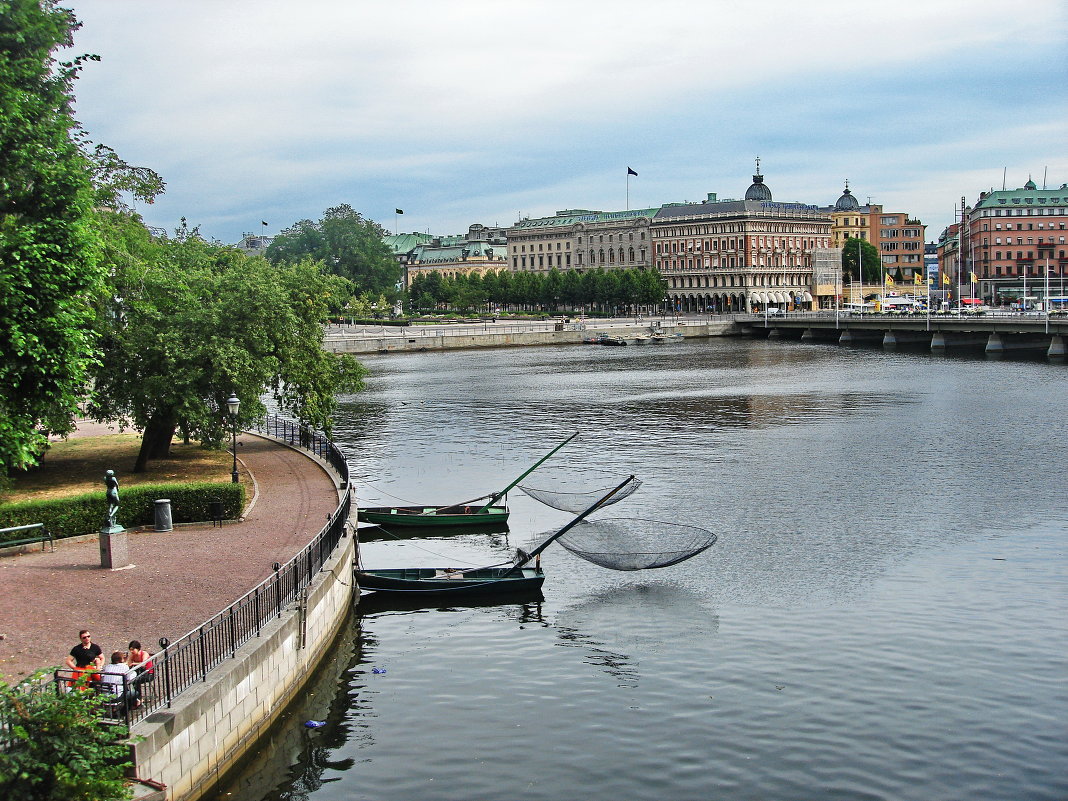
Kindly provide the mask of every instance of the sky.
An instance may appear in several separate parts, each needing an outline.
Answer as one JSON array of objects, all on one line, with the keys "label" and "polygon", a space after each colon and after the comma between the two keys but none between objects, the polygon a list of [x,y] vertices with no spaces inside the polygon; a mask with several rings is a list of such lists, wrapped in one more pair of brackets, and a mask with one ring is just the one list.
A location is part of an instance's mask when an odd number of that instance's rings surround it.
[{"label": "sky", "polygon": [[77,117],[93,140],[112,147],[130,164],[153,168],[168,184],[154,205],[136,205],[148,224],[173,231],[183,216],[207,237],[235,244],[245,232],[274,235],[302,219],[318,220],[328,208],[346,203],[391,231],[463,234],[472,223],[504,226],[564,209],[617,210],[660,207],[663,203],[744,197],[757,157],[775,201],[832,205],[848,180],[855,197],[922,219],[930,242],[954,219],[963,196],[971,206],[983,190],[1020,187],[1030,178],[1054,188],[1068,181],[1068,6],[1063,0],[921,0],[861,4],[855,0],[701,0],[525,0],[254,0],[60,0],[83,22],[72,51],[100,55],[75,84]]}]

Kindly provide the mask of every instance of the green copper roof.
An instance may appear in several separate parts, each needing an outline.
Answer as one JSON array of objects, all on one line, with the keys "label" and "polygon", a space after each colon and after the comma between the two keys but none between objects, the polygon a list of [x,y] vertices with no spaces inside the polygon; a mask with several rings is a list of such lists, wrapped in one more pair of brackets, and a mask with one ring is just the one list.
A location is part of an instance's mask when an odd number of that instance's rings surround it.
[{"label": "green copper roof", "polygon": [[612,222],[632,219],[651,218],[658,212],[659,208],[644,209],[610,212],[579,210],[565,210],[552,217],[525,219],[514,224],[513,228],[520,229],[567,226],[580,223]]},{"label": "green copper roof", "polygon": [[415,232],[383,236],[383,241],[395,256],[396,255],[410,252],[414,248],[421,244],[431,241],[433,237],[429,234],[413,233]]},{"label": "green copper roof", "polygon": [[1025,187],[1012,190],[991,190],[977,202],[975,208],[1005,208],[1050,205],[1068,205],[1068,185],[1062,184],[1059,188],[1049,189],[1028,188],[1036,185],[1030,180]]}]

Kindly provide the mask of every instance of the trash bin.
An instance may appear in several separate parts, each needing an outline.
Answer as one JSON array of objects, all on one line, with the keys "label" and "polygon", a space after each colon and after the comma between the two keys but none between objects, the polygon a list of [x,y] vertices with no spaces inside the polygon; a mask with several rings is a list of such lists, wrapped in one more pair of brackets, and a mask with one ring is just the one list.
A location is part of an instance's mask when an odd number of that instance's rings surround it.
[{"label": "trash bin", "polygon": [[165,532],[173,530],[171,504],[170,499],[158,499],[154,501],[154,527],[156,532]]},{"label": "trash bin", "polygon": [[217,522],[221,527],[223,518],[223,509],[224,505],[222,501],[210,501],[208,505],[209,516],[213,523],[213,527]]}]

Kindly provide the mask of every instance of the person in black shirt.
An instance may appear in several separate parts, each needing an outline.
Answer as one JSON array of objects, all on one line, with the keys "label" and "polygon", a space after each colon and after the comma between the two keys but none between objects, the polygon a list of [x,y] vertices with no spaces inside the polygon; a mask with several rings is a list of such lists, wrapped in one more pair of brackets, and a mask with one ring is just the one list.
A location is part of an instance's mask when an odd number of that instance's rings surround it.
[{"label": "person in black shirt", "polygon": [[91,642],[91,636],[88,630],[82,630],[79,635],[80,643],[72,648],[66,660],[66,664],[69,669],[77,669],[102,666],[104,661],[102,650],[99,645]]}]

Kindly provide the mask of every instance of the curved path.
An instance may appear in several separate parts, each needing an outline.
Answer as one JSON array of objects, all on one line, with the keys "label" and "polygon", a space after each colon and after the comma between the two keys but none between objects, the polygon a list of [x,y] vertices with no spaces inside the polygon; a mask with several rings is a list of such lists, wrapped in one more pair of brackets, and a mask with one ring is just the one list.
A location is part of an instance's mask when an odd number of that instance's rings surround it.
[{"label": "curved path", "polygon": [[239,453],[245,469],[241,480],[254,479],[255,495],[243,521],[218,527],[199,525],[181,526],[168,533],[130,532],[129,540],[130,568],[111,570],[101,568],[98,542],[57,542],[56,551],[0,557],[0,676],[10,682],[42,667],[59,665],[76,642],[79,630],[87,627],[107,657],[113,650],[125,650],[130,639],[137,639],[152,652],[159,650],[158,638],[177,639],[232,603],[272,573],[274,562],[285,563],[307,545],[338,506],[336,480],[308,455],[258,436],[243,433]]}]

